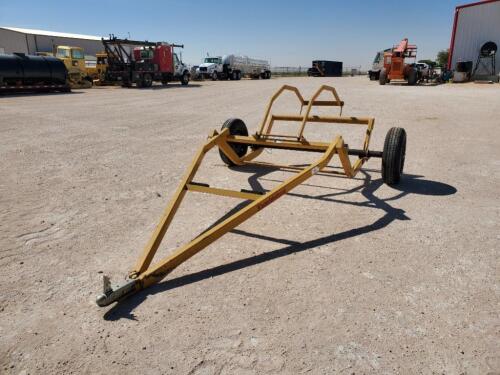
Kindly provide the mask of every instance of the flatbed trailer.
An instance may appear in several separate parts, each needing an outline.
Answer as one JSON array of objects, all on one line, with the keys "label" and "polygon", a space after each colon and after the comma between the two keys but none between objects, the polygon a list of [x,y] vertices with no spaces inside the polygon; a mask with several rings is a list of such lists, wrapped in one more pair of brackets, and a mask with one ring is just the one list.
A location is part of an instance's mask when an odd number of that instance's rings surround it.
[{"label": "flatbed trailer", "polygon": [[[125,283],[113,287],[108,277],[104,275],[104,289],[95,302],[100,306],[108,305],[160,281],[178,266],[239,225],[319,172],[343,175],[352,179],[371,157],[382,158],[382,179],[388,184],[398,184],[402,175],[406,149],[406,134],[403,128],[391,128],[387,134],[383,151],[373,151],[368,148],[375,120],[369,117],[346,117],[341,115],[344,104],[333,87],[324,85],[319,88],[310,100],[305,100],[296,87],[284,85],[271,98],[259,129],[254,135],[249,135],[245,124],[241,119],[231,118],[224,123],[220,132],[214,130],[197,153],[164,213],[150,240],[127,277]],[[163,259],[152,264],[153,259],[183,199],[188,192],[195,192],[242,199],[250,201],[247,205],[202,233]],[[298,173],[269,191],[230,190],[210,186],[205,183],[195,181],[195,177],[206,153],[218,146],[221,159],[229,166],[255,166],[294,170]],[[350,149],[340,134],[328,141],[309,141],[304,136],[304,129],[308,123],[345,124],[366,127],[364,141],[360,149]],[[305,167],[285,166],[253,161],[267,148],[320,153],[319,159]],[[285,90],[295,94],[300,104],[300,112],[296,114],[272,114],[273,103]],[[297,135],[274,134],[272,130],[274,124],[280,121],[301,123]],[[312,108],[318,106],[331,106],[340,108],[340,116],[319,116],[311,113]],[[329,163],[336,154],[339,158],[342,171],[330,168]],[[331,94],[333,100],[319,100],[320,95],[325,92]],[[358,156],[353,164],[349,156]]]}]

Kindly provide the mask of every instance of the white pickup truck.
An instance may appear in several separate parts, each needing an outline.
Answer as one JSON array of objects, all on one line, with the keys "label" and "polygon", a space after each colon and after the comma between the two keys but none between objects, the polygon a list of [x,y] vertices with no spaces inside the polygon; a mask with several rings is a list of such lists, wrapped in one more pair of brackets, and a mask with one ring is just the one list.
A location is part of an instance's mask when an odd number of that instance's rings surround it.
[{"label": "white pickup truck", "polygon": [[201,78],[211,78],[212,80],[223,79],[239,80],[243,76],[247,76],[258,79],[258,78],[267,79],[271,78],[270,66],[269,61],[253,59],[246,56],[230,55],[226,55],[222,57],[209,57],[205,58],[203,63],[196,69],[196,75]]}]

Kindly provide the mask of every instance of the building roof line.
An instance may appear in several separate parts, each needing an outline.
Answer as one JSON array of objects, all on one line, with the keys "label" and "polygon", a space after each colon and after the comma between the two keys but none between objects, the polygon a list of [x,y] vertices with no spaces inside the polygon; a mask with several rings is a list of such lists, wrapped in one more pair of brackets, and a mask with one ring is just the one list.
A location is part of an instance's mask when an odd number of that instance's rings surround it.
[{"label": "building roof line", "polygon": [[27,34],[38,35],[50,36],[55,37],[60,37],[78,39],[96,40],[101,41],[101,37],[97,36],[78,34],[64,33],[44,30],[32,29],[12,27],[0,26],[0,29],[3,29],[15,32]]},{"label": "building roof line", "polygon": [[500,0],[482,0],[484,1],[479,1],[462,5],[456,6],[456,10],[460,10],[461,9],[475,6],[482,5],[486,4],[500,1]]}]

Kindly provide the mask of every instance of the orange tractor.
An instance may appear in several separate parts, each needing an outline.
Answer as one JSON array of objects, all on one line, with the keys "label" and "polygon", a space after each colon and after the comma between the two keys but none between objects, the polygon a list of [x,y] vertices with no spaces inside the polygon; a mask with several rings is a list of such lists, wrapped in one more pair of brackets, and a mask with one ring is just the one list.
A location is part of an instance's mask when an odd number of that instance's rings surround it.
[{"label": "orange tractor", "polygon": [[399,43],[399,45],[384,53],[383,68],[380,73],[379,80],[380,85],[384,85],[393,80],[403,80],[407,81],[408,85],[414,85],[421,80],[421,73],[417,68],[415,62],[412,64],[405,63],[405,59],[416,59],[417,45],[409,45],[407,37]]}]

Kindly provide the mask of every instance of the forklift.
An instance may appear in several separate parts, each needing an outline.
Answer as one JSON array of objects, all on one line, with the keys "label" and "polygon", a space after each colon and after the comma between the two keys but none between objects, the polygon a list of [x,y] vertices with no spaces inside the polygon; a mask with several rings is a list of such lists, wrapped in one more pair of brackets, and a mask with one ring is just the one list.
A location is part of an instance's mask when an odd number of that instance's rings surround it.
[{"label": "forklift", "polygon": [[[388,51],[384,52],[383,67],[379,75],[379,84],[384,85],[391,82],[393,80],[402,80],[406,81],[408,85],[412,86],[418,83],[421,79],[421,73],[415,63],[416,62],[417,46],[409,44],[408,39],[404,38],[399,44]],[[409,64],[405,62],[405,59],[414,59],[414,64]]]}]

